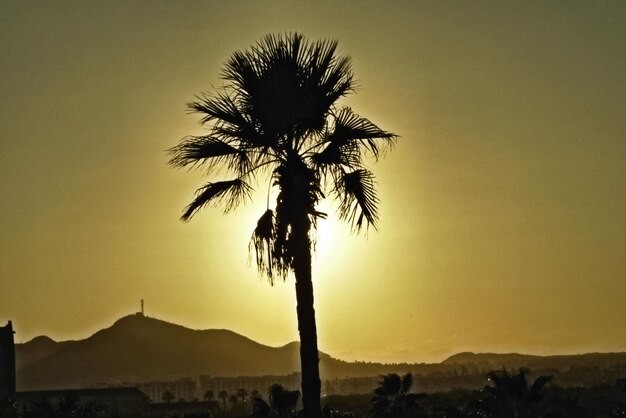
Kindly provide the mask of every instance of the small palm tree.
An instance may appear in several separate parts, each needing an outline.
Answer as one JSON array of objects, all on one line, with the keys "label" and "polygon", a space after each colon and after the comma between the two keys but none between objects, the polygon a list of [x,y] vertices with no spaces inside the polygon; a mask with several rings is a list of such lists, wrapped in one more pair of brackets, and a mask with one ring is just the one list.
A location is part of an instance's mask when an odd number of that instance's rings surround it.
[{"label": "small palm tree", "polygon": [[536,416],[530,410],[534,404],[540,401],[543,397],[545,393],[545,386],[552,378],[552,376],[540,376],[529,386],[526,376],[528,372],[528,369],[520,368],[517,373],[513,372],[509,373],[506,369],[499,371],[492,371],[487,374],[488,380],[493,384],[485,386],[485,390],[492,396],[487,401],[488,408],[493,409],[496,414],[502,417],[519,418],[529,416]]},{"label": "small palm tree", "polygon": [[218,397],[222,400],[223,404],[224,412],[226,409],[226,401],[228,398],[228,393],[224,390],[223,390],[218,393]]},{"label": "small palm tree", "polygon": [[162,400],[168,403],[169,403],[174,399],[174,395],[169,391],[166,390],[163,394],[162,396]]},{"label": "small palm tree", "polygon": [[255,255],[259,271],[273,284],[277,278],[285,280],[290,272],[295,275],[304,410],[308,418],[321,418],[319,364],[311,268],[311,255],[317,222],[327,216],[316,208],[318,204],[328,193],[337,199],[340,218],[349,222],[356,231],[375,225],[379,200],[376,195],[374,176],[364,165],[364,157],[367,153],[376,159],[393,144],[396,136],[379,128],[347,107],[339,107],[338,100],[355,89],[349,57],[335,55],[337,43],[325,41],[309,43],[298,33],[282,36],[267,36],[249,50],[233,53],[222,74],[227,86],[211,95],[204,94],[188,106],[203,116],[202,121],[209,129],[208,135],[184,137],[179,145],[170,149],[170,163],[177,167],[205,166],[212,175],[222,168],[231,175],[232,179],[210,182],[198,190],[195,198],[184,211],[181,219],[188,221],[200,208],[222,201],[228,212],[250,197],[252,189],[250,182],[263,172],[271,175],[269,186],[278,190],[275,208],[270,208],[268,191],[267,209],[259,219],[252,235],[250,249]]},{"label": "small palm tree", "polygon": [[204,399],[205,399],[210,402],[211,401],[213,400],[214,396],[214,395],[213,391],[209,390],[207,390],[204,395]]},{"label": "small palm tree", "polygon": [[229,396],[229,401],[231,402],[232,406],[232,410],[235,410],[237,404],[239,400],[239,397],[235,394],[233,394]]},{"label": "small palm tree", "polygon": [[244,403],[248,394],[247,390],[244,388],[240,388],[237,392],[237,396],[241,399],[241,403]]},{"label": "small palm tree", "polygon": [[274,384],[269,389],[269,404],[263,400],[260,396],[253,397],[252,415],[256,418],[288,418],[295,415],[295,409],[300,395],[300,391],[291,391],[278,384]]},{"label": "small palm tree", "polygon": [[269,388],[269,400],[272,410],[275,411],[277,416],[282,417],[287,417],[295,413],[295,409],[300,395],[300,391],[292,391],[287,389],[281,385],[275,384]]},{"label": "small palm tree", "polygon": [[395,373],[382,376],[378,386],[374,391],[374,395],[371,400],[372,405],[370,412],[376,418],[407,418],[417,416],[420,410],[419,401],[426,398],[426,394],[419,394],[409,393],[413,380],[412,374],[409,373],[401,377]]},{"label": "small palm tree", "polygon": [[255,418],[273,418],[272,410],[269,404],[263,400],[260,396],[252,398],[252,410],[251,415]]}]

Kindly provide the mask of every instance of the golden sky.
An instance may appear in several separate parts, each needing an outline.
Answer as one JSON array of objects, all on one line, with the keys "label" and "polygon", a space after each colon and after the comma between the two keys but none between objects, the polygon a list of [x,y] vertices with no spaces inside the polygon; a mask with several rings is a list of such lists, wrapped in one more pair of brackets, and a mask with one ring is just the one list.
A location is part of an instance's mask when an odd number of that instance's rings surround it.
[{"label": "golden sky", "polygon": [[198,116],[187,114],[186,105],[196,94],[220,85],[219,70],[231,52],[249,46],[269,32],[299,31],[308,37],[338,39],[341,52],[352,56],[360,91],[344,102],[385,129],[402,135],[396,148],[374,168],[382,201],[379,231],[355,237],[334,218],[322,223],[314,279],[320,349],[340,358],[379,361],[438,361],[461,350],[544,354],[626,350],[626,3],[621,1],[515,2],[428,1],[258,2],[187,1],[39,2],[2,1],[0,7],[0,323],[12,319],[20,342],[44,333],[58,340],[83,338],[138,308],[140,299],[146,299],[146,314],[199,329],[228,328],[265,344],[282,345],[297,338],[293,281],[270,287],[248,263],[247,245],[254,225],[265,206],[264,197],[226,217],[218,210],[205,210],[186,225],[177,219],[203,180],[200,173],[168,168],[166,150],[186,135],[202,133]]}]

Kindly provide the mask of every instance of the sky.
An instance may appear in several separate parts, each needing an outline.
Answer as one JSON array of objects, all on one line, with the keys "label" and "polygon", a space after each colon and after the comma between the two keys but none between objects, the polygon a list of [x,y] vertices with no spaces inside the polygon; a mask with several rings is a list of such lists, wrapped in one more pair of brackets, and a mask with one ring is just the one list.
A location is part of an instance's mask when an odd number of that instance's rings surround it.
[{"label": "sky", "polygon": [[319,242],[313,268],[319,349],[341,359],[389,362],[434,362],[460,351],[547,354],[626,350],[626,3],[620,1],[482,2],[433,1],[251,2],[193,1],[27,2],[0,2],[0,324],[12,319],[18,343],[43,334],[58,340],[85,338],[124,315],[138,311],[142,298],[148,315],[196,329],[227,328],[267,345],[278,346],[298,339],[293,278],[271,287],[248,261],[248,242],[256,221],[265,208],[264,183],[256,200],[228,216],[215,209],[204,210],[186,224],[178,219],[205,179],[202,172],[172,169],[165,151],[185,136],[204,133],[198,117],[185,107],[198,94],[224,85],[219,72],[232,52],[247,48],[269,33],[302,32],[308,39],[337,39],[341,55],[351,55],[359,90],[342,103],[400,137],[395,148],[370,168],[375,172],[381,200],[379,230],[356,236],[336,218],[332,201],[321,204],[332,216],[320,223]]}]

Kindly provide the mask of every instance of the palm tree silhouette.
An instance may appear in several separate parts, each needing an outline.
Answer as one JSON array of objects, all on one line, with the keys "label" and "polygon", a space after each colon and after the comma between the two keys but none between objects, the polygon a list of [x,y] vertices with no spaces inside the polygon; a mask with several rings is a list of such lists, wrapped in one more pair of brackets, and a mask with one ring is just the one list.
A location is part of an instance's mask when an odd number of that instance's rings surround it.
[{"label": "palm tree silhouette", "polygon": [[329,193],[338,200],[339,217],[350,223],[357,232],[371,225],[375,227],[378,202],[373,173],[364,167],[364,154],[370,154],[376,159],[394,143],[396,136],[379,128],[370,121],[355,114],[350,108],[338,106],[337,101],[355,89],[349,57],[335,55],[338,42],[320,41],[310,43],[297,34],[268,35],[250,49],[233,53],[221,75],[228,85],[211,95],[204,93],[189,105],[190,109],[203,115],[201,122],[209,128],[208,135],[184,137],[177,146],[170,149],[170,164],[177,167],[206,167],[211,174],[217,174],[218,169],[225,169],[233,178],[229,180],[209,182],[198,190],[195,198],[185,209],[182,218],[186,222],[201,208],[221,201],[228,212],[250,197],[252,189],[249,182],[262,173],[271,174],[269,187],[275,187],[278,192],[274,210],[270,208],[268,190],[267,209],[259,219],[251,238],[250,251],[255,254],[259,272],[267,277],[272,285],[277,278],[285,280],[291,271],[295,275],[302,378],[303,403],[306,417],[321,418],[317,338],[311,269],[311,254],[317,221],[327,216],[315,207]]},{"label": "palm tree silhouette", "polygon": [[239,388],[237,392],[237,396],[240,398],[242,403],[244,403],[248,394],[247,390],[244,388]]},{"label": "palm tree silhouette", "polygon": [[239,400],[239,398],[237,394],[233,394],[229,396],[229,401],[231,402],[232,406],[232,410],[234,411]]},{"label": "palm tree silhouette", "polygon": [[253,396],[252,416],[256,418],[287,418],[294,415],[296,406],[300,395],[300,391],[291,391],[278,384],[274,384],[268,389],[269,395],[268,397],[269,403],[265,402],[260,396]]},{"label": "palm tree silhouette", "polygon": [[510,373],[505,369],[498,371],[491,371],[487,374],[488,380],[493,384],[485,386],[485,390],[491,394],[491,398],[486,399],[491,409],[494,409],[498,416],[516,418],[536,415],[530,412],[531,405],[541,400],[545,392],[545,386],[552,378],[552,376],[540,376],[529,386],[526,375],[529,371],[524,368],[520,368],[517,373],[512,372]]},{"label": "palm tree silhouette", "polygon": [[210,402],[211,401],[213,400],[214,396],[214,395],[213,391],[209,390],[207,390],[204,395],[204,399],[205,399]]},{"label": "palm tree silhouette", "polygon": [[401,377],[397,374],[393,373],[387,375],[381,376],[382,380],[379,382],[379,386],[374,390],[374,395],[371,400],[372,405],[370,412],[374,418],[407,418],[416,416],[420,409],[418,402],[426,398],[426,394],[419,394],[409,393],[411,387],[413,382],[413,375],[409,373]]},{"label": "palm tree silhouette", "polygon": [[166,390],[163,394],[161,399],[167,403],[170,403],[174,398],[174,394],[173,394],[169,391]]},{"label": "palm tree silhouette", "polygon": [[226,411],[226,401],[228,398],[228,393],[224,390],[223,390],[218,393],[218,397],[222,400],[223,404],[224,411]]}]

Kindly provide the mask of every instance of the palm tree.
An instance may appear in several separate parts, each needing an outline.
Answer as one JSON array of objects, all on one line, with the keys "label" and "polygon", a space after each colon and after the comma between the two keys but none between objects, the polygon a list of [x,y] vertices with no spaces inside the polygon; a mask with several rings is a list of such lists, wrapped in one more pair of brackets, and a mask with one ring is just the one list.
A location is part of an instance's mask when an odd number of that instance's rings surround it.
[{"label": "palm tree", "polygon": [[260,396],[252,397],[252,410],[251,415],[255,418],[272,418],[272,410],[269,404],[263,400]]},{"label": "palm tree", "polygon": [[237,395],[241,400],[241,402],[244,403],[248,394],[247,390],[245,388],[241,388],[237,390]]},{"label": "palm tree", "polygon": [[213,391],[209,390],[207,390],[204,395],[204,399],[205,399],[210,402],[211,401],[213,400],[214,396],[214,395]]},{"label": "palm tree", "polygon": [[163,394],[162,396],[162,400],[168,403],[170,403],[174,398],[174,394],[173,394],[169,391],[166,390]]},{"label": "palm tree", "polygon": [[278,384],[273,384],[269,389],[269,404],[263,400],[260,396],[253,397],[252,416],[256,418],[287,418],[294,415],[296,406],[300,395],[300,391],[291,391]]},{"label": "palm tree", "polygon": [[545,386],[552,378],[552,376],[540,376],[529,386],[526,375],[529,370],[522,368],[516,373],[512,372],[510,373],[505,369],[498,371],[490,371],[487,375],[488,379],[494,386],[488,385],[484,388],[492,396],[486,400],[490,410],[493,408],[498,416],[505,417],[518,418],[528,416],[536,416],[530,410],[533,404],[537,403],[543,398],[545,391]]},{"label": "palm tree", "polygon": [[376,418],[407,418],[417,416],[420,408],[418,402],[426,398],[426,394],[419,394],[409,393],[413,380],[412,374],[408,373],[401,377],[397,374],[394,373],[386,375],[380,377],[383,379],[379,382],[379,386],[374,391],[374,395],[371,400],[372,405],[370,413]]},{"label": "palm tree", "polygon": [[239,399],[238,395],[234,394],[232,394],[231,396],[230,394],[229,400],[232,404],[232,410],[234,411],[236,407],[236,403],[237,404]]},{"label": "palm tree", "polygon": [[226,411],[226,401],[228,397],[228,393],[224,390],[223,390],[218,393],[218,397],[222,400],[223,404],[224,411]]},{"label": "palm tree", "polygon": [[292,391],[287,389],[281,385],[277,384],[273,384],[269,389],[269,402],[272,409],[276,412],[275,415],[281,417],[287,417],[295,413],[295,409],[300,395],[300,391]]},{"label": "palm tree", "polygon": [[376,159],[394,143],[396,136],[379,128],[347,107],[339,107],[338,100],[355,89],[349,57],[335,55],[337,43],[328,41],[307,42],[300,34],[267,35],[251,49],[233,53],[221,74],[227,85],[213,94],[203,93],[195,102],[188,104],[191,110],[202,114],[201,122],[208,127],[208,135],[184,137],[177,146],[170,149],[170,164],[177,167],[204,167],[213,175],[222,167],[233,178],[209,183],[198,189],[195,199],[185,208],[182,219],[187,222],[200,208],[222,201],[227,213],[250,197],[252,189],[250,182],[262,173],[271,174],[268,188],[275,187],[278,192],[274,210],[270,208],[268,190],[267,209],[259,219],[251,238],[250,251],[255,254],[259,272],[267,277],[271,284],[292,272],[295,277],[302,377],[302,389],[305,414],[310,418],[321,418],[317,338],[311,268],[311,253],[318,219],[326,218],[326,214],[317,210],[318,203],[329,193],[337,199],[339,217],[350,223],[356,232],[376,225],[378,201],[373,173],[364,167],[364,157],[367,153]]}]

